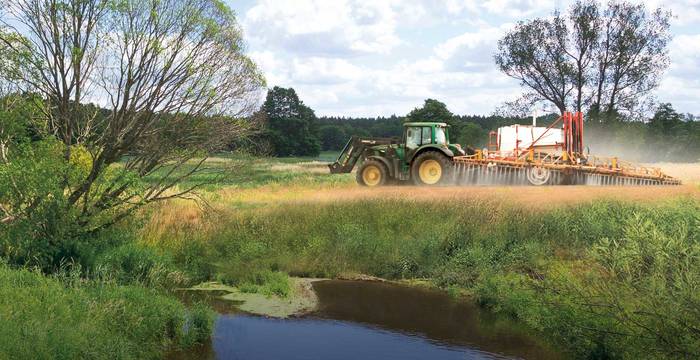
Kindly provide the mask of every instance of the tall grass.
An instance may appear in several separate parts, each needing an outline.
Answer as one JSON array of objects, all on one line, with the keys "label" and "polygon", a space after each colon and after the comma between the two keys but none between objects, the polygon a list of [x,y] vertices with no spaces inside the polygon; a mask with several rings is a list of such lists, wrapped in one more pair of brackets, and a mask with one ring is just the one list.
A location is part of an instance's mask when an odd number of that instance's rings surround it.
[{"label": "tall grass", "polygon": [[196,307],[190,312],[177,300],[140,286],[119,286],[82,280],[77,276],[61,279],[44,275],[24,269],[14,270],[0,264],[0,344],[0,359],[140,359],[161,357],[166,350],[185,346],[204,341],[210,334],[213,322],[213,315],[210,310]]},{"label": "tall grass", "polygon": [[578,357],[607,358],[663,358],[698,357],[700,353],[700,203],[691,200],[642,205],[616,201],[602,201],[548,210],[534,210],[492,201],[453,201],[433,202],[390,199],[312,203],[292,202],[247,209],[233,207],[214,216],[185,221],[159,221],[159,214],[172,214],[171,204],[154,212],[154,219],[143,230],[143,242],[166,253],[203,278],[223,278],[244,283],[246,274],[282,271],[295,275],[333,277],[345,273],[363,273],[392,279],[411,278],[430,278],[438,285],[468,293],[484,305],[527,322],[567,348]]}]

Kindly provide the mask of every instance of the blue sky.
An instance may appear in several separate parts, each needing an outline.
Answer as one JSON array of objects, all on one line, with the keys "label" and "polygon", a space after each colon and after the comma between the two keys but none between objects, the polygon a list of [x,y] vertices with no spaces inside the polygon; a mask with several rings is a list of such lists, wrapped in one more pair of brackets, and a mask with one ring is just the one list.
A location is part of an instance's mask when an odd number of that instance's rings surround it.
[{"label": "blue sky", "polygon": [[[504,101],[516,99],[521,92],[518,82],[500,73],[495,66],[492,59],[497,40],[519,20],[548,15],[557,7],[564,10],[571,3],[564,0],[447,0],[441,1],[419,0],[226,0],[236,12],[245,33],[249,54],[265,73],[269,86],[294,87],[304,102],[321,115],[358,116],[403,115],[422,103],[425,98],[435,98],[446,103],[449,109],[458,114],[489,114]],[[654,95],[658,101],[672,102],[678,111],[700,114],[700,0],[646,0],[647,8],[661,6],[673,11],[672,31],[674,39],[670,46],[671,65]]]}]

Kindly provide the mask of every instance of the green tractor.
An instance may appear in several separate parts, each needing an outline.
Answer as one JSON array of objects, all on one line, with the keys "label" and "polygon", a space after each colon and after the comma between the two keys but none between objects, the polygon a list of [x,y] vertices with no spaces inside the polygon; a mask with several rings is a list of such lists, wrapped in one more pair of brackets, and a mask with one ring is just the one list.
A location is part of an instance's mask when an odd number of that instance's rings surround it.
[{"label": "green tractor", "polygon": [[395,183],[412,182],[417,185],[441,185],[446,184],[453,180],[453,168],[452,157],[466,155],[464,151],[459,144],[450,144],[449,139],[448,125],[444,123],[424,122],[410,122],[404,124],[404,130],[402,139],[394,138],[362,138],[353,136],[347,143],[336,161],[329,165],[331,173],[350,173],[360,160],[360,165],[356,174],[357,181],[360,185],[372,187]]}]

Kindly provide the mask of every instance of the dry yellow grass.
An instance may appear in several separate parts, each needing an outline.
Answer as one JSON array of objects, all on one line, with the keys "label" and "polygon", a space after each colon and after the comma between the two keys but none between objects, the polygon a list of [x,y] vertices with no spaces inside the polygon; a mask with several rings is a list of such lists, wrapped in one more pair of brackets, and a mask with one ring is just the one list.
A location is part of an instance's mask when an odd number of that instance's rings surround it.
[{"label": "dry yellow grass", "polygon": [[325,163],[317,161],[312,161],[308,162],[290,163],[285,163],[275,164],[269,167],[269,170],[274,171],[282,171],[303,172],[323,174],[328,173],[329,169]]},{"label": "dry yellow grass", "polygon": [[507,187],[443,187],[435,188],[404,186],[395,186],[372,189],[358,186],[304,188],[300,187],[283,188],[275,187],[262,187],[257,189],[232,191],[224,189],[219,192],[223,200],[241,203],[310,202],[351,201],[373,199],[398,199],[424,201],[468,200],[479,200],[500,201],[517,205],[538,207],[586,202],[602,199],[610,199],[634,201],[655,201],[672,198],[689,197],[700,198],[700,190],[695,185],[685,185],[681,186],[653,187],[599,187],[589,186]]}]

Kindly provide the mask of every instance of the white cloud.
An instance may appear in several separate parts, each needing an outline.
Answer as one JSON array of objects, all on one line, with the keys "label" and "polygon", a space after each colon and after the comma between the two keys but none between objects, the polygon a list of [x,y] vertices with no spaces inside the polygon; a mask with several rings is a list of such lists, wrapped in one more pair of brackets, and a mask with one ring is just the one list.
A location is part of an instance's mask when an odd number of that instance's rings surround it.
[{"label": "white cloud", "polygon": [[253,40],[268,46],[282,48],[291,53],[309,54],[316,56],[350,55],[354,53],[387,53],[401,42],[395,32],[397,24],[397,15],[390,2],[372,2],[341,0],[333,1],[313,0],[283,1],[263,0],[246,12],[243,23],[248,35]]},{"label": "white cloud", "polygon": [[331,59],[325,58],[313,57],[304,59],[294,59],[292,68],[293,72],[291,75],[292,79],[299,83],[320,84],[336,84],[343,83],[354,80],[360,76],[362,71],[359,67],[343,59]]},{"label": "white cloud", "polygon": [[483,2],[482,7],[492,14],[496,14],[503,15],[514,18],[523,18],[528,17],[536,13],[550,12],[557,1],[550,0],[488,0]]},{"label": "white cloud", "polygon": [[674,16],[671,24],[678,26],[691,26],[700,23],[700,0],[636,0],[637,2],[645,4],[648,9],[655,9],[659,7],[671,10]]},{"label": "white cloud", "polygon": [[665,102],[672,102],[675,108],[681,111],[694,112],[700,112],[699,102],[700,98],[700,48],[696,45],[700,44],[700,34],[696,35],[679,35],[671,42],[670,49],[671,64],[667,74],[663,79],[660,87],[657,92],[659,100]]},{"label": "white cloud", "polygon": [[507,23],[497,27],[483,27],[475,31],[467,32],[449,39],[437,46],[435,50],[436,54],[445,61],[447,69],[457,71],[478,71],[492,69],[494,66],[493,56],[497,47],[497,42],[513,24]]},{"label": "white cloud", "polygon": [[[550,0],[491,0],[483,1],[449,0],[438,2],[423,0],[387,0],[379,1],[345,0],[313,0],[283,1],[259,0],[247,11],[243,12],[242,22],[251,50],[251,56],[266,74],[269,86],[294,87],[302,99],[320,115],[365,116],[405,114],[429,97],[444,101],[453,112],[463,114],[488,114],[504,101],[516,98],[522,92],[517,82],[498,71],[493,60],[498,41],[515,22],[536,16],[548,16],[557,2]],[[700,71],[698,26],[680,27],[686,35],[677,35],[671,45],[672,64],[657,93],[660,101],[672,101],[679,111],[700,112]],[[700,0],[671,0],[668,4],[679,17],[674,22],[672,29],[678,29],[679,23],[700,22]],[[662,0],[648,0],[647,7],[652,8]],[[558,6],[564,10],[572,2],[560,1]]]},{"label": "white cloud", "polygon": [[523,19],[536,13],[538,14],[550,12],[552,11],[557,1],[547,0],[453,0],[447,0],[445,3],[445,8],[450,15],[464,15],[483,16],[489,14],[503,17]]}]

